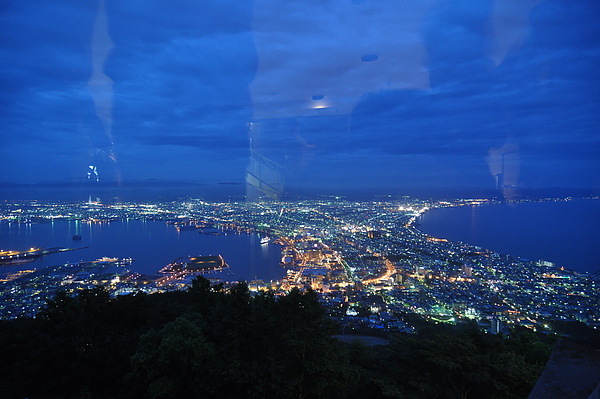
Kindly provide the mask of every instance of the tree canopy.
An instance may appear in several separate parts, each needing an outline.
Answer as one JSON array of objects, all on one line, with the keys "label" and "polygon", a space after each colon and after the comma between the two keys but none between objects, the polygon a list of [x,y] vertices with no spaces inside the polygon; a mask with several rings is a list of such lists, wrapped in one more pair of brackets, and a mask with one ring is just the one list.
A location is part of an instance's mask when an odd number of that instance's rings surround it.
[{"label": "tree canopy", "polygon": [[315,292],[294,290],[283,296],[276,296],[269,292],[251,295],[245,283],[239,283],[228,291],[199,276],[187,292],[172,292],[152,295],[138,294],[111,298],[103,288],[85,289],[73,296],[60,291],[35,319],[25,318],[0,322],[0,341],[4,345],[0,361],[0,398],[171,398],[192,397],[301,398],[358,398],[371,397],[394,398],[520,398],[529,394],[550,353],[551,346],[526,332],[516,331],[509,338],[485,334],[473,327],[454,329],[439,327],[422,330],[418,335],[396,334],[387,346],[368,347],[358,343],[346,344],[334,339],[339,328],[326,314]]}]

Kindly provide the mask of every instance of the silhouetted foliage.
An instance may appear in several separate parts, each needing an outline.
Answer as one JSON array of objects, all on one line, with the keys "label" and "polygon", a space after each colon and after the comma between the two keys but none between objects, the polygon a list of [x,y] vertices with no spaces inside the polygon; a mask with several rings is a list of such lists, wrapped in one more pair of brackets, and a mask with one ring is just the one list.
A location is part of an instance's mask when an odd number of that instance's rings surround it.
[{"label": "silhouetted foliage", "polygon": [[198,277],[188,291],[149,295],[139,294],[111,298],[103,288],[84,290],[73,296],[61,291],[47,305],[36,319],[19,319],[0,322],[0,339],[4,348],[0,363],[0,398],[173,398],[190,397],[301,398],[358,398],[371,397],[394,398],[516,398],[527,397],[549,354],[550,346],[527,331],[515,331],[509,338],[481,333],[473,326],[452,329],[444,327],[425,328],[417,335],[397,334],[387,346],[367,347],[359,343],[343,344],[332,337],[338,327],[327,317],[314,292],[293,290],[285,296],[263,293],[252,296],[246,283],[239,283],[228,292]]}]

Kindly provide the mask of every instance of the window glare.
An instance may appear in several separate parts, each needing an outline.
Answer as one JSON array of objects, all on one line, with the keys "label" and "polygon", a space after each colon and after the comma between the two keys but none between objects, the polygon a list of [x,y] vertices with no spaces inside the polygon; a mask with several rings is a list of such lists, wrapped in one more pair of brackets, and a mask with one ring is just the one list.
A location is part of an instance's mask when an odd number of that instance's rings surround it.
[{"label": "window glare", "polygon": [[0,181],[7,197],[32,186],[76,194],[113,189],[125,196],[133,187],[175,185],[190,195],[211,191],[277,199],[290,192],[405,192],[470,188],[514,198],[529,190],[553,188],[596,190],[600,187],[598,76],[600,26],[596,23],[597,1],[511,0],[452,2],[437,0],[376,1],[370,0],[295,1],[256,0],[252,2],[187,0],[171,4],[98,0],[94,2],[63,1],[55,4],[8,3],[2,6],[1,77],[2,81],[0,121],[2,128]]}]

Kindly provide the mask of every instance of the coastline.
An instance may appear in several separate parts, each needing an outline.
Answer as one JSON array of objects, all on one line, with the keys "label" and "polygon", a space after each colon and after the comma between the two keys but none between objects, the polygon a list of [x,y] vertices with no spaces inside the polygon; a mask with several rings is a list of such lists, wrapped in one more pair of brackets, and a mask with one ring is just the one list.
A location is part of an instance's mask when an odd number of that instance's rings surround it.
[{"label": "coastline", "polygon": [[[79,230],[83,238],[77,245],[89,247],[80,251],[58,253],[42,257],[26,264],[5,266],[2,272],[10,272],[22,269],[42,268],[72,262],[81,262],[92,261],[103,256],[118,258],[134,258],[134,263],[129,267],[132,271],[152,275],[178,257],[221,254],[231,267],[232,279],[251,280],[256,277],[267,281],[281,277],[284,273],[279,266],[281,255],[274,245],[261,245],[258,233],[237,233],[218,235],[201,234],[197,231],[179,231],[173,226],[160,221],[124,220],[117,220],[110,223],[102,223],[90,224]],[[3,230],[6,235],[3,244],[16,248],[24,248],[48,243],[54,246],[64,245],[72,241],[77,222],[65,220],[51,223],[29,224],[26,229],[20,226],[11,231]]]},{"label": "coastline", "polygon": [[[487,201],[473,200],[433,207],[423,212],[411,223],[411,227],[423,234],[438,239],[445,239],[481,248],[499,254],[508,255],[520,260],[549,261],[560,267],[580,273],[590,273],[600,269],[600,248],[600,232],[594,231],[595,221],[600,220],[600,201],[597,197],[572,198],[506,201]],[[568,204],[559,211],[556,206]],[[501,207],[492,212],[493,206]],[[593,210],[586,213],[588,207]],[[544,221],[540,216],[546,217]]]}]

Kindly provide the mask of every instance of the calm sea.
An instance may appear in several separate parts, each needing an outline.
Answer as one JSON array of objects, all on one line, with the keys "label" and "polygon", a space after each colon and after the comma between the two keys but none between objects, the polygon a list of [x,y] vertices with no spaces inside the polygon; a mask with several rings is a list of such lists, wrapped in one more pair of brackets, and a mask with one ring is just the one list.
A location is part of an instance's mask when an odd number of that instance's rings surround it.
[{"label": "calm sea", "polygon": [[593,272],[600,269],[600,200],[573,200],[572,201],[470,206],[436,209],[422,215],[420,230],[428,234],[441,238],[468,243],[501,253],[532,260],[548,260],[564,267],[582,272],[586,271]]},{"label": "calm sea", "polygon": [[[230,264],[233,275],[226,278],[233,280],[251,280],[257,278],[265,280],[281,279],[286,272],[279,264],[281,257],[280,245],[273,244],[261,245],[258,234],[230,234],[217,236],[201,234],[195,230],[177,232],[174,226],[159,222],[131,221],[119,221],[103,224],[88,224],[77,221],[61,221],[52,223],[32,224],[0,224],[0,250],[23,250],[33,247],[66,247],[70,248],[89,247],[79,250],[47,255],[33,262],[17,266],[2,267],[2,272],[63,264],[67,262],[88,261],[97,259],[104,256],[135,259],[131,269],[144,274],[153,274],[172,261],[179,257],[203,255],[222,255],[226,263]],[[81,241],[72,241],[75,234],[81,235]]]}]

